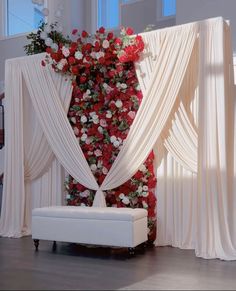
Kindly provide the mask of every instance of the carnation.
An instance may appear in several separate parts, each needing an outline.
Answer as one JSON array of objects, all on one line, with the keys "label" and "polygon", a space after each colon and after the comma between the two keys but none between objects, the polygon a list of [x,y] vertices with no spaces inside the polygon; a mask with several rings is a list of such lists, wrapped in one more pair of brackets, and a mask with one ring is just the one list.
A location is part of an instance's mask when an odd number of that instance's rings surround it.
[{"label": "carnation", "polygon": [[117,100],[115,103],[115,104],[117,108],[121,108],[123,105],[123,104],[121,100]]},{"label": "carnation", "polygon": [[79,60],[81,60],[83,58],[83,54],[79,51],[78,50],[75,54],[75,58]]},{"label": "carnation", "polygon": [[105,50],[106,49],[110,46],[110,44],[108,40],[104,40],[102,44],[102,46]]},{"label": "carnation", "polygon": [[81,120],[80,118],[81,122],[82,123],[86,123],[87,121],[87,117],[85,115],[81,116]]},{"label": "carnation", "polygon": [[69,48],[68,48],[64,46],[62,48],[62,54],[66,57],[68,57],[70,55],[70,51]]}]

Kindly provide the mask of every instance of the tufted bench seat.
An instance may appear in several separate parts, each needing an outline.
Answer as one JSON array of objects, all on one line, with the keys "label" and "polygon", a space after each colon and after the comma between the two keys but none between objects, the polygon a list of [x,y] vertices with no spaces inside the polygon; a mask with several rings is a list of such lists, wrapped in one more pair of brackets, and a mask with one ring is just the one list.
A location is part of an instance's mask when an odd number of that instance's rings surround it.
[{"label": "tufted bench seat", "polygon": [[47,240],[86,244],[90,244],[108,246],[124,247],[133,248],[140,244],[144,243],[147,239],[148,228],[147,225],[147,210],[139,208],[134,209],[128,208],[124,208],[106,207],[104,208],[96,207],[62,206],[55,206],[51,207],[37,208],[32,210],[32,237],[35,243],[36,251],[38,248],[39,240]]}]

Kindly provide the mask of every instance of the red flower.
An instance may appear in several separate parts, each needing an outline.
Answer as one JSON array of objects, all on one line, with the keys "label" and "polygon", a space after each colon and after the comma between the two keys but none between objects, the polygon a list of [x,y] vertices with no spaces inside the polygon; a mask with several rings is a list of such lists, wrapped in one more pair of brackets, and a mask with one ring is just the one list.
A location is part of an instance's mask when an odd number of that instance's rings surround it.
[{"label": "red flower", "polygon": [[81,35],[83,38],[87,38],[88,37],[88,33],[84,30],[83,30]]},{"label": "red flower", "polygon": [[81,76],[80,79],[80,83],[83,84],[87,81],[87,78],[85,76]]},{"label": "red flower", "polygon": [[44,60],[42,60],[41,63],[42,66],[46,66],[46,64]]},{"label": "red flower", "polygon": [[128,27],[127,29],[126,27],[126,31],[127,35],[132,35],[134,32],[132,28]]},{"label": "red flower", "polygon": [[104,27],[100,27],[98,31],[100,34],[104,34],[105,32],[105,28]]},{"label": "red flower", "polygon": [[72,31],[72,35],[76,35],[78,33],[78,29],[73,29]]}]

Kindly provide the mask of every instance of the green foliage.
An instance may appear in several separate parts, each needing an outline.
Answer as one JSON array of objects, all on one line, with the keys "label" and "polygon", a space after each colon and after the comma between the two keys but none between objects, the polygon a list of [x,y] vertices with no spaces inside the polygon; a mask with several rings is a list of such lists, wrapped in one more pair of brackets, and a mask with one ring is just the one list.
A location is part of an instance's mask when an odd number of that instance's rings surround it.
[{"label": "green foliage", "polygon": [[[28,36],[27,34],[27,39],[30,40],[30,43],[24,46],[24,51],[25,51],[27,55],[31,55],[40,53],[45,52],[47,47],[45,43],[45,40],[41,38],[41,32],[43,32],[46,25],[46,23],[42,21],[42,24],[41,24],[36,32],[31,32]],[[57,24],[56,22],[50,25],[51,31],[52,32],[48,33],[48,37],[52,39],[54,43],[59,44],[59,43],[66,44],[64,43],[68,43],[71,41],[69,39],[64,37],[62,33],[57,31]]]}]

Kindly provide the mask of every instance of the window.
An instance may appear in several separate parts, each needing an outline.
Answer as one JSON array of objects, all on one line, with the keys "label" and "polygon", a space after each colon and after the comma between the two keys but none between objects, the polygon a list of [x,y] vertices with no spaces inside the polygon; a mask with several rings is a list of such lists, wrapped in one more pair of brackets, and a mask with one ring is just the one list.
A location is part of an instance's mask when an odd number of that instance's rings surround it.
[{"label": "window", "polygon": [[40,22],[44,20],[44,16],[41,10],[42,5],[33,4],[31,0],[4,0],[5,19],[4,28],[5,26],[4,32],[5,36],[11,36],[16,34],[25,33],[31,31],[39,26]]},{"label": "window", "polygon": [[171,16],[176,14],[176,0],[162,0],[162,16],[164,17]]},{"label": "window", "polygon": [[98,27],[100,27],[102,26],[108,29],[116,28],[119,26],[120,20],[119,22],[120,10],[120,0],[98,0]]},{"label": "window", "polygon": [[[97,28],[102,26],[108,29],[114,29],[118,28],[122,24],[121,19],[122,11],[126,10],[127,11],[133,10],[137,12],[137,9],[141,10],[144,7],[148,7],[152,12],[158,10],[159,12],[159,16],[163,17],[174,16],[176,13],[176,0],[162,0],[161,2],[157,1],[152,1],[148,2],[147,0],[98,0],[97,11]],[[126,22],[134,23],[138,22],[133,18],[137,18],[137,13],[133,15],[129,13],[130,22],[127,20]],[[139,19],[141,23],[142,22],[148,21],[148,17],[149,16],[145,15]],[[157,19],[158,15],[153,15],[154,21],[158,21]],[[143,14],[143,10],[138,12]],[[126,12],[126,18],[128,17]]]}]

